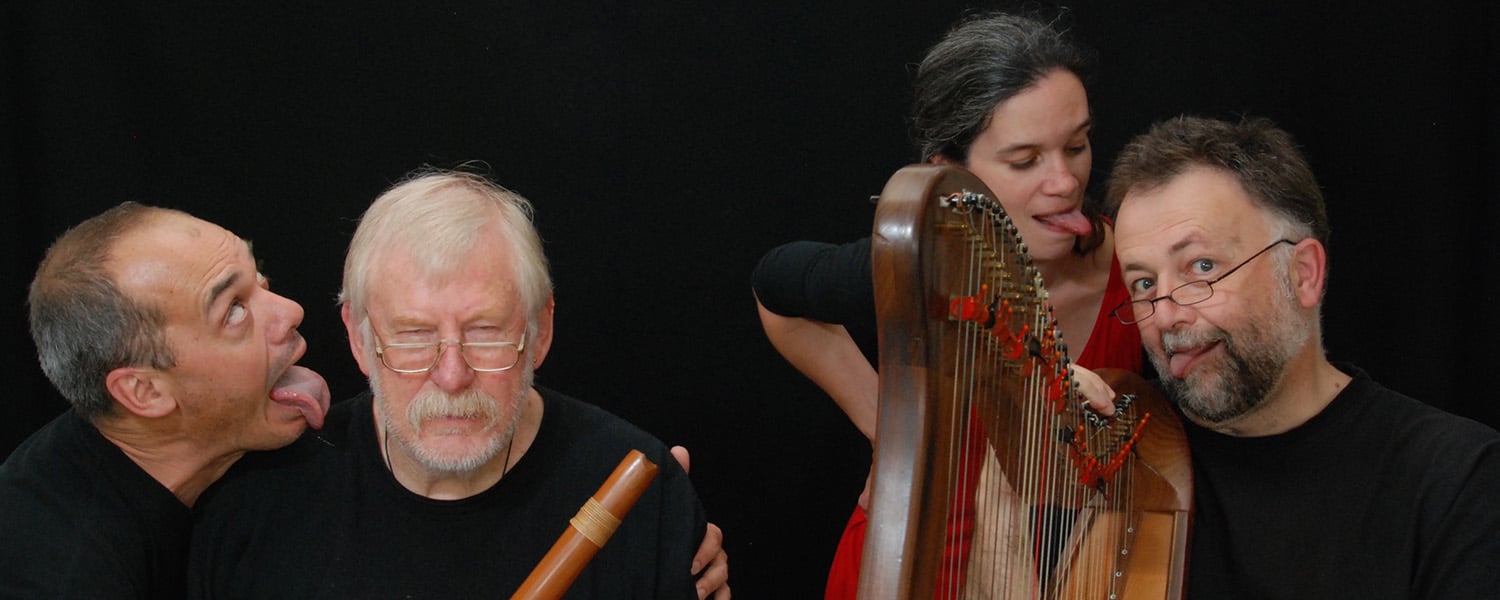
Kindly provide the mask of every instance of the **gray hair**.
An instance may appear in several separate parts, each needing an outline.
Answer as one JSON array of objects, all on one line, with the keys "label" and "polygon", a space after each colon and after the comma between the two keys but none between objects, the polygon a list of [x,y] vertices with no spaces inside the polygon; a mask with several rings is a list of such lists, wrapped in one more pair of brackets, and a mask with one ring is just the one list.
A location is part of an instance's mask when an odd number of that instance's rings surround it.
[{"label": "gray hair", "polygon": [[366,320],[371,272],[383,251],[396,249],[408,252],[430,274],[441,274],[453,269],[475,244],[484,226],[492,222],[498,223],[512,247],[518,285],[526,308],[529,329],[535,329],[538,316],[552,293],[552,284],[540,238],[532,222],[532,206],[526,199],[477,174],[425,168],[414,173],[379,196],[363,215],[351,241],[345,264],[339,302],[347,305],[354,318]]},{"label": "gray hair", "polygon": [[138,366],[166,369],[175,366],[175,359],[165,339],[165,317],[157,307],[132,299],[122,292],[107,270],[112,251],[119,238],[149,222],[153,216],[175,211],[125,202],[64,232],[47,251],[30,286],[28,299],[30,328],[43,372],[79,415],[94,422],[112,414],[114,403],[105,385],[106,375],[116,368]]},{"label": "gray hair", "polygon": [[[961,22],[932,47],[917,68],[911,126],[913,139],[920,149],[924,163],[940,156],[966,166],[971,143],[991,125],[991,116],[998,105],[1027,90],[1054,72],[1065,71],[1074,74],[1086,88],[1092,83],[1095,60],[1094,53],[1051,25],[1032,18],[1000,13],[974,16]],[[1103,243],[1105,226],[1101,215],[1093,203],[1085,202],[1082,208],[1091,225],[1091,233],[1077,237],[1074,251],[1085,255]]]},{"label": "gray hair", "polygon": [[966,162],[970,145],[987,126],[996,106],[1031,87],[1054,71],[1063,70],[1073,73],[1087,86],[1092,82],[1095,58],[1093,53],[1050,25],[1028,17],[998,13],[978,16],[963,20],[933,46],[918,67],[914,87],[912,133],[925,161],[941,155],[960,163]]},{"label": "gray hair", "polygon": [[1108,186],[1106,205],[1110,212],[1116,212],[1128,192],[1149,190],[1169,183],[1191,167],[1200,166],[1218,169],[1234,177],[1252,200],[1286,225],[1280,233],[1291,238],[1315,237],[1327,247],[1331,231],[1323,195],[1309,164],[1291,135],[1266,118],[1248,117],[1236,122],[1192,116],[1182,116],[1157,123],[1126,145],[1116,158]]}]

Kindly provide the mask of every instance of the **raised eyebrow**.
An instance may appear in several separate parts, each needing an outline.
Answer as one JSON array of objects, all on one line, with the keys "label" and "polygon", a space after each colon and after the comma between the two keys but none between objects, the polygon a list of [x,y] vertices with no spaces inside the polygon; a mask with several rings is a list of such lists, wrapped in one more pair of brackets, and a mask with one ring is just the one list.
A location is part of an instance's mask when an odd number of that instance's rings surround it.
[{"label": "raised eyebrow", "polygon": [[237,272],[232,272],[215,284],[211,289],[204,308],[205,314],[211,314],[213,307],[217,305],[221,297],[237,284],[241,275]]},{"label": "raised eyebrow", "polygon": [[1139,263],[1130,262],[1120,264],[1122,274],[1133,271],[1139,271],[1144,272],[1149,270]]},{"label": "raised eyebrow", "polygon": [[1169,254],[1174,255],[1178,254],[1188,247],[1198,242],[1195,236],[1190,236],[1173,244],[1173,245],[1169,247]]},{"label": "raised eyebrow", "polygon": [[[1201,242],[1200,236],[1196,235],[1190,235],[1172,244],[1168,249],[1168,255],[1172,256],[1176,256],[1189,247]],[[1146,266],[1137,262],[1122,262],[1121,267],[1122,273],[1130,271],[1140,271],[1151,272]]]},{"label": "raised eyebrow", "polygon": [[[241,274],[236,271],[228,274],[214,285],[210,289],[205,301],[204,310],[205,314],[211,314],[213,308],[230,289],[234,288],[241,278]],[[253,261],[254,259],[252,249],[252,245],[250,241],[244,239],[245,251]],[[264,276],[260,274],[257,264],[257,274],[258,278]]]}]

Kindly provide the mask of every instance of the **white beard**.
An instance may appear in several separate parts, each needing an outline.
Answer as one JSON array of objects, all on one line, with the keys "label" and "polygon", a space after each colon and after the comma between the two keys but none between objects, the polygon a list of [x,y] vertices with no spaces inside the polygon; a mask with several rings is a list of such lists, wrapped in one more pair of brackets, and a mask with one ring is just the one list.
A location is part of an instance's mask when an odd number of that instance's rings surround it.
[{"label": "white beard", "polygon": [[[489,394],[472,387],[455,394],[435,390],[419,393],[410,401],[403,419],[397,420],[390,410],[390,404],[382,387],[380,369],[373,370],[369,379],[376,409],[384,425],[388,440],[407,450],[425,470],[435,473],[469,473],[481,468],[496,458],[511,442],[521,417],[521,410],[532,387],[534,370],[529,361],[523,361],[520,385],[515,396],[504,406]],[[485,420],[484,437],[458,452],[440,450],[422,436],[422,426],[427,420],[443,417],[481,418]],[[434,436],[451,435],[458,432],[427,432]]]}]

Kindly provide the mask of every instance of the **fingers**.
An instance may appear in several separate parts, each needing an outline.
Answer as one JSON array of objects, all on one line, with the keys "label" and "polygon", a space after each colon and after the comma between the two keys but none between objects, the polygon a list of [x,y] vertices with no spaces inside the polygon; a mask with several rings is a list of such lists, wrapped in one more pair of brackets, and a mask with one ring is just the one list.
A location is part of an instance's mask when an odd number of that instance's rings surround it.
[{"label": "fingers", "polygon": [[682,446],[673,446],[670,450],[671,454],[674,456],[681,466],[684,472],[689,472],[690,462],[690,458],[688,450]]},{"label": "fingers", "polygon": [[692,573],[697,576],[706,564],[711,567],[711,563],[722,555],[722,530],[716,525],[708,522],[703,540],[693,558]]},{"label": "fingers", "polygon": [[729,599],[727,554],[722,549],[723,531],[716,525],[708,523],[703,541],[693,559],[692,569],[697,578],[696,586],[700,600],[708,598],[711,593],[715,599]]},{"label": "fingers", "polygon": [[721,550],[699,577],[696,583],[698,596],[700,600],[712,597],[716,599],[726,599],[730,597],[728,578],[727,554]]},{"label": "fingers", "polygon": [[[697,577],[696,589],[699,600],[706,600],[711,593],[714,600],[729,600],[731,596],[727,582],[728,576],[727,554],[722,549],[723,531],[714,523],[707,523],[704,537],[693,559],[690,571]],[[684,446],[674,446],[669,450],[685,472],[690,472],[690,453]]]},{"label": "fingers", "polygon": [[1105,416],[1113,416],[1115,412],[1114,399],[1116,393],[1098,375],[1087,369],[1074,365],[1069,365],[1080,396],[1084,399],[1086,406],[1096,412]]}]

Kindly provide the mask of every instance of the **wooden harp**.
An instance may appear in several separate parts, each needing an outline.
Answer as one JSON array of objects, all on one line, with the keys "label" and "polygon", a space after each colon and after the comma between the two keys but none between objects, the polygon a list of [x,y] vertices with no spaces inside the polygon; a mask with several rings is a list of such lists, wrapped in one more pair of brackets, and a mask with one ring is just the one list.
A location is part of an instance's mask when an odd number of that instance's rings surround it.
[{"label": "wooden harp", "polygon": [[513,595],[511,600],[553,600],[563,596],[581,571],[613,534],[617,527],[657,474],[658,467],[637,450],[631,450],[601,486],[570,521],[569,526]]},{"label": "wooden harp", "polygon": [[1014,226],[987,188],[972,174],[953,166],[913,165],[891,177],[879,199],[871,244],[879,331],[880,403],[871,507],[859,585],[860,599],[950,598],[1178,598],[1182,596],[1192,491],[1191,468],[1181,423],[1165,400],[1133,373],[1099,370],[1120,396],[1116,417],[1106,419],[1084,408],[1070,378],[1069,359],[1038,275]]}]

